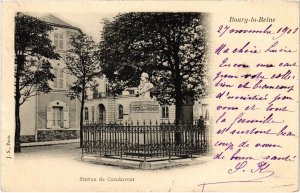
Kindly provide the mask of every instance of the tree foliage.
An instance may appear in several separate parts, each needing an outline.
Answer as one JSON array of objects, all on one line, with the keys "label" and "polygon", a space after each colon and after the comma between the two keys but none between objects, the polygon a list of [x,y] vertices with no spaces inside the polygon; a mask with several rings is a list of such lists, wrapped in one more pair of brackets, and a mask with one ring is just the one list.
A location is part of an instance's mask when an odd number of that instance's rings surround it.
[{"label": "tree foliage", "polygon": [[17,13],[15,20],[15,43],[14,47],[15,51],[15,128],[15,152],[20,152],[20,135],[21,127],[19,111],[21,105],[31,97],[39,94],[40,93],[46,93],[50,91],[49,80],[53,81],[54,76],[51,72],[51,65],[49,60],[54,59],[59,59],[59,55],[54,52],[54,46],[52,46],[51,41],[48,36],[49,32],[54,29],[46,23],[34,17],[29,16],[22,13]]},{"label": "tree foliage", "polygon": [[82,147],[82,136],[83,116],[83,112],[86,95],[86,89],[93,86],[92,81],[95,77],[101,76],[99,61],[97,58],[98,50],[96,45],[94,41],[90,38],[84,34],[75,34],[70,37],[70,48],[67,52],[66,57],[66,63],[65,72],[69,74],[74,77],[75,77],[75,81],[71,84],[69,95],[71,99],[77,98],[81,102],[80,117],[80,147]]},{"label": "tree foliage", "polygon": [[23,71],[21,72],[20,83],[21,96],[20,105],[24,104],[30,97],[37,95],[41,93],[48,93],[51,89],[49,85],[49,80],[53,81],[55,77],[51,72],[52,67],[49,61],[44,59],[38,60],[32,58],[27,61]]},{"label": "tree foliage", "polygon": [[70,48],[67,52],[66,57],[66,63],[65,72],[71,75],[76,78],[71,87],[70,88],[70,98],[78,98],[82,103],[82,96],[86,94],[84,91],[88,88],[92,86],[92,80],[96,77],[101,76],[99,62],[97,58],[98,50],[96,45],[94,41],[90,38],[84,34],[75,34],[70,37]]},{"label": "tree foliage", "polygon": [[207,66],[208,29],[207,20],[207,15],[199,13],[128,13],[118,15],[111,21],[105,20],[100,45],[99,59],[101,62],[103,72],[109,80],[111,87],[111,92],[115,93],[119,93],[126,87],[138,86],[139,82],[139,77],[142,72],[147,72],[150,76],[150,81],[154,84],[155,88],[154,92],[152,93],[161,104],[181,104],[189,101],[193,101],[206,94],[206,81],[205,77]]},{"label": "tree foliage", "polygon": [[48,59],[59,59],[59,55],[55,53],[51,41],[48,36],[49,32],[54,29],[46,23],[34,17],[29,16],[21,13],[18,13],[15,19],[15,78],[19,83],[19,88],[14,91],[20,92],[20,106],[31,97],[37,95],[41,92],[46,93],[50,91],[49,80],[53,81],[55,77],[51,72],[52,67]]}]

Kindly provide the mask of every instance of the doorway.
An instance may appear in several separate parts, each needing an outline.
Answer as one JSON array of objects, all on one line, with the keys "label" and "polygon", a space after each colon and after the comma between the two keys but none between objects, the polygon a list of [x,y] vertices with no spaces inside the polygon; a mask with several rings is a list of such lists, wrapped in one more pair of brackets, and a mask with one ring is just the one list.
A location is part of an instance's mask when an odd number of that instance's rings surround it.
[{"label": "doorway", "polygon": [[105,124],[106,122],[106,113],[105,106],[103,104],[99,104],[98,108],[99,110],[99,124]]}]

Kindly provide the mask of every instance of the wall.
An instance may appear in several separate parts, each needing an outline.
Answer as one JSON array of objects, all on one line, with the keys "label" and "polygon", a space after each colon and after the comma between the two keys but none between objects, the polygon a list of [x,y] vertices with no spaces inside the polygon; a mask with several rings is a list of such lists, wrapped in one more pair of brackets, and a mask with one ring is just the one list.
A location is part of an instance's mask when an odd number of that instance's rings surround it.
[{"label": "wall", "polygon": [[113,106],[114,106],[114,99],[110,97],[104,97],[106,98],[94,99],[89,99],[85,101],[85,106],[88,108],[89,112],[89,123],[92,123],[92,117],[91,110],[93,106],[95,109],[95,123],[98,123],[99,117],[99,105],[102,104],[104,105],[105,109],[105,121],[106,123],[113,122],[115,118]]},{"label": "wall", "polygon": [[46,129],[47,117],[47,107],[50,101],[59,100],[65,103],[66,103],[67,106],[69,106],[69,124],[70,124],[69,128],[72,129],[79,129],[79,125],[76,124],[76,120],[80,118],[79,115],[80,114],[75,112],[80,110],[78,109],[80,108],[76,108],[76,100],[70,100],[70,99],[66,94],[65,92],[54,92],[53,90],[53,92],[46,94],[42,94],[39,96],[38,97],[38,114],[37,129]]},{"label": "wall", "polygon": [[171,105],[167,107],[169,107],[169,116],[168,120],[167,118],[162,118],[162,109],[160,106],[159,110],[159,113],[161,118],[160,121],[163,122],[167,122],[174,123],[175,121],[176,114],[175,113],[175,105]]},{"label": "wall", "polygon": [[[106,111],[106,122],[107,124],[111,122],[112,123],[116,122],[117,123],[123,123],[127,121],[131,121],[130,116],[130,106],[131,102],[139,100],[139,98],[132,96],[119,96],[115,98],[111,97],[106,97],[98,99],[90,99],[86,100],[86,102],[85,106],[88,107],[89,111],[89,123],[93,122],[92,121],[92,107],[96,108],[95,109],[95,120],[98,120],[99,112],[98,105],[102,103],[105,107]],[[161,118],[162,112],[161,106],[159,109],[159,118],[158,122],[169,122],[167,121],[174,122],[175,120],[175,107],[176,106],[173,105],[169,106],[169,119],[165,118]],[[119,104],[123,106],[123,115],[124,113],[123,119],[118,119],[118,108]]]},{"label": "wall", "polygon": [[21,134],[22,136],[29,135],[35,135],[35,130],[36,124],[35,126],[36,120],[35,122],[36,118],[36,97],[32,97],[28,99],[30,100],[28,101],[26,101],[22,106],[21,104],[20,111],[21,129]]},{"label": "wall", "polygon": [[206,111],[211,112],[211,110],[209,104],[209,98],[203,98],[201,99],[200,99],[196,102],[195,103],[193,109],[194,114],[193,117],[194,115],[194,120],[198,120],[200,117],[201,115],[204,119],[206,116]]},{"label": "wall", "polygon": [[[78,134],[77,130],[79,129],[80,113],[80,103],[76,100],[70,100],[70,98],[66,96],[66,92],[69,88],[69,87],[76,79],[64,73],[63,75],[64,79],[64,88],[56,88],[48,94],[42,94],[38,96],[30,98],[30,101],[25,102],[20,108],[21,130],[21,142],[28,142],[35,141],[36,137],[40,141],[44,141],[77,138]],[[69,108],[69,129],[55,130],[47,129],[47,107],[51,101],[55,100],[59,100],[66,103]],[[50,60],[53,68],[58,68],[62,69],[66,66],[64,62],[66,51],[70,48],[69,43],[69,39],[71,35],[77,33],[77,34],[81,33],[77,30],[68,28],[54,26],[53,29],[55,29],[48,34],[54,45],[54,33],[63,34],[63,48],[56,48],[55,52],[59,53],[61,56],[61,60]],[[49,80],[49,84],[53,89],[53,82]],[[37,128],[40,131],[36,131]]]}]

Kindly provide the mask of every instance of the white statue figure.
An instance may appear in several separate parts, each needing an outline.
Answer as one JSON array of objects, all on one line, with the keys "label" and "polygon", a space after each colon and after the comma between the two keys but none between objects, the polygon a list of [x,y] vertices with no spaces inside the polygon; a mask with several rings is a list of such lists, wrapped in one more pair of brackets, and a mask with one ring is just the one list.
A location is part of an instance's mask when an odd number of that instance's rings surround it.
[{"label": "white statue figure", "polygon": [[137,90],[139,97],[144,98],[150,99],[151,98],[150,96],[150,92],[154,86],[153,85],[150,81],[149,83],[149,75],[147,73],[143,72],[141,75],[140,85],[137,88]]}]

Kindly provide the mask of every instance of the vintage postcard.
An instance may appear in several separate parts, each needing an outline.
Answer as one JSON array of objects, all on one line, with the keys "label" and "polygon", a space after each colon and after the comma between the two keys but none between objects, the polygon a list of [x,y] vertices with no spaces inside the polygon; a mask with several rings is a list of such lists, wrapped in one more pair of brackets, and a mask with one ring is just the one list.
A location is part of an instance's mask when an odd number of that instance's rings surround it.
[{"label": "vintage postcard", "polygon": [[31,1],[2,1],[1,60],[1,191],[46,192],[241,192],[298,192],[299,156],[299,1],[96,1]]}]

